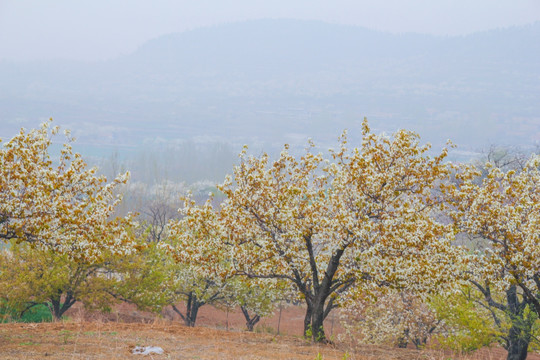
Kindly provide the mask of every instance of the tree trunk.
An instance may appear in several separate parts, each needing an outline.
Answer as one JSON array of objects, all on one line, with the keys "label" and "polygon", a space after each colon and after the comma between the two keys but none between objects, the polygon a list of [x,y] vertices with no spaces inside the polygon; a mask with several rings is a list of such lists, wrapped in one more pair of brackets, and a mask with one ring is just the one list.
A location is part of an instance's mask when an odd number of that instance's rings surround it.
[{"label": "tree trunk", "polygon": [[190,309],[190,311],[188,311],[188,316],[189,322],[188,326],[194,327],[195,325],[198,312],[199,308],[204,304],[199,302],[195,298]]},{"label": "tree trunk", "polygon": [[304,325],[304,337],[309,338],[307,337],[311,337],[312,333],[311,335],[312,308],[311,304],[309,302],[305,302],[307,303],[306,316],[305,314]]},{"label": "tree trunk", "polygon": [[60,320],[64,313],[75,304],[76,300],[72,294],[68,293],[65,297],[63,304],[61,301],[61,295],[50,298],[50,304],[48,304],[49,309],[51,312],[55,320]]},{"label": "tree trunk", "polygon": [[[343,291],[353,284],[354,281],[334,281],[334,277],[338,269],[341,258],[345,250],[346,246],[341,249],[337,249],[331,257],[326,267],[322,281],[319,278],[320,271],[318,270],[315,258],[311,236],[304,236],[310,259],[310,265],[312,273],[312,286],[308,286],[305,282],[302,283],[298,274],[296,285],[302,292],[305,297],[307,308],[304,323],[304,337],[311,335],[312,340],[316,342],[328,342],[324,331],[323,322],[333,308],[335,308],[334,299],[331,295],[339,291]],[[325,303],[330,299],[327,304]]]},{"label": "tree trunk", "polygon": [[532,324],[530,320],[525,318],[524,312],[527,305],[526,299],[523,299],[520,303],[517,293],[517,287],[514,285],[506,292],[508,305],[508,312],[512,322],[512,325],[508,334],[506,348],[508,352],[507,360],[525,360],[527,357],[527,351],[532,335]]},{"label": "tree trunk", "polygon": [[246,326],[248,330],[249,331],[253,331],[255,324],[259,322],[260,318],[260,316],[256,314],[253,315],[253,317],[251,317],[247,309],[243,306],[241,306],[242,313],[243,313],[246,320]]},{"label": "tree trunk", "polygon": [[49,308],[55,320],[59,320],[61,319],[60,310],[60,299],[54,298],[49,300],[51,300],[49,307]]},{"label": "tree trunk", "polygon": [[311,323],[312,337],[313,341],[318,342],[327,342],[323,325],[324,321],[324,300],[322,300],[316,304],[313,310],[312,315]]},{"label": "tree trunk", "polygon": [[522,330],[518,324],[518,326],[512,325],[512,326],[509,332],[507,346],[508,353],[507,360],[525,360],[527,357],[527,352],[530,340],[526,337],[521,334]]},{"label": "tree trunk", "polygon": [[408,329],[405,329],[403,333],[397,340],[397,347],[400,348],[407,348],[408,345],[409,331]]},{"label": "tree trunk", "polygon": [[304,321],[304,337],[311,337],[314,342],[321,342],[325,343],[329,342],[325,335],[324,326],[324,321],[334,307],[333,300],[331,299],[327,302],[331,293],[330,290],[330,281],[324,281],[321,286],[318,286],[314,294],[309,294],[309,300],[307,295],[306,298],[307,309]]},{"label": "tree trunk", "polygon": [[182,318],[186,326],[193,327],[195,326],[197,316],[199,308],[203,306],[205,302],[198,301],[196,295],[192,293],[189,293],[186,306],[186,312],[185,316],[175,305],[172,305],[173,310]]}]

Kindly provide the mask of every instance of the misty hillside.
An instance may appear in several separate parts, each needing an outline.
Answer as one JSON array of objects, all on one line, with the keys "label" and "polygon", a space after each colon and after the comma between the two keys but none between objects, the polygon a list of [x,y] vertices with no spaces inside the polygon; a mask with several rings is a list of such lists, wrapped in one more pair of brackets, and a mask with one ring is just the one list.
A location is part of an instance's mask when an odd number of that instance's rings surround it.
[{"label": "misty hillside", "polygon": [[418,131],[424,140],[440,145],[450,138],[464,150],[477,149],[492,143],[530,146],[540,141],[540,23],[531,26],[484,32],[462,37],[437,37],[413,34],[393,35],[350,26],[336,25],[313,21],[281,20],[259,20],[211,27],[160,37],[145,44],[132,54],[109,61],[92,63],[63,62],[25,63],[0,62],[0,137],[12,135],[20,126],[35,126],[39,119],[54,117],[56,122],[73,129],[80,142],[96,149],[104,146],[132,148],[144,143],[168,144],[188,140],[195,143],[226,142],[238,146],[248,143],[267,148],[279,146],[285,142],[304,146],[307,136],[330,146],[344,128],[348,128],[354,138],[363,117],[367,116],[375,130],[390,131],[404,127]]}]

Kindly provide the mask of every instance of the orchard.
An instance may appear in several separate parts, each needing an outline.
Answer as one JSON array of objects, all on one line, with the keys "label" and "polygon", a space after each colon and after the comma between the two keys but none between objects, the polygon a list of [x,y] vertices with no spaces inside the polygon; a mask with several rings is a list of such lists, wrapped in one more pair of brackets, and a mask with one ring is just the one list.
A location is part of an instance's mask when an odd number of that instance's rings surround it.
[{"label": "orchard", "polygon": [[[286,145],[275,159],[266,153],[253,157],[245,146],[236,165],[208,200],[202,202],[186,192],[177,214],[170,210],[173,205],[153,203],[147,219],[136,209],[119,217],[118,208],[124,194],[129,195],[128,172],[109,181],[72,150],[70,133],[57,155],[53,155],[52,140],[60,131],[48,120],[38,129],[23,131],[0,144],[0,287],[0,306],[20,312],[45,303],[57,319],[78,300],[91,308],[105,309],[120,300],[157,312],[170,305],[187,326],[195,326],[199,309],[206,305],[242,309],[248,330],[253,330],[259,319],[272,313],[281,301],[301,304],[304,314],[304,336],[315,342],[329,342],[324,320],[339,307],[348,332],[359,341],[423,348],[433,342],[457,351],[471,351],[496,341],[508,350],[508,360],[524,359],[540,345],[540,157],[534,154],[520,165],[505,169],[490,161],[480,169],[472,164],[449,163],[447,148],[436,154],[413,132],[401,129],[390,136],[374,134],[364,119],[361,144],[350,144],[345,131],[335,148],[323,152],[311,141],[301,155],[297,155]],[[180,302],[187,304],[184,311],[177,306]]]}]

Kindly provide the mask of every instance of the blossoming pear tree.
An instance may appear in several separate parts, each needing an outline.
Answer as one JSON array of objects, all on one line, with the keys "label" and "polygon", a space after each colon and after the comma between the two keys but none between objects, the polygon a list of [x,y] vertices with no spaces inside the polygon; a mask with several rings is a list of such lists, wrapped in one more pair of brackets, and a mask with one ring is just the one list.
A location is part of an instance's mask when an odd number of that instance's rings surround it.
[{"label": "blossoming pear tree", "polygon": [[206,304],[214,304],[229,308],[240,307],[245,318],[247,331],[252,331],[261,318],[272,313],[280,300],[286,297],[287,284],[277,279],[249,279],[245,277],[235,276],[234,260],[232,256],[231,249],[226,240],[226,232],[220,212],[212,206],[212,197],[202,205],[197,205],[191,197],[186,197],[184,203],[184,207],[179,211],[184,217],[169,222],[169,241],[162,243],[162,247],[167,249],[176,261],[175,269],[178,275],[176,290],[178,294],[182,294],[187,303],[185,316],[176,306],[172,307],[182,318],[188,319],[191,314],[195,315],[199,307]]},{"label": "blossoming pear tree", "polygon": [[67,253],[72,259],[98,259],[103,249],[107,249],[117,254],[124,254],[134,251],[129,235],[124,228],[129,218],[111,220],[115,207],[121,199],[113,193],[118,184],[127,182],[129,174],[120,175],[108,185],[104,176],[97,176],[97,168],[89,168],[78,153],[74,153],[69,141],[63,145],[58,159],[53,159],[50,153],[52,141],[51,137],[58,133],[59,127],[51,127],[51,119],[38,128],[27,132],[23,129],[0,148],[0,238],[4,241],[14,238],[16,242],[27,242],[37,247],[52,249],[61,253]]},{"label": "blossoming pear tree", "polygon": [[264,317],[273,313],[283,300],[287,300],[287,297],[289,288],[287,283],[276,279],[251,279],[241,276],[237,276],[232,279],[232,284],[234,291],[228,303],[233,306],[239,306],[241,311],[244,316],[246,323],[246,330],[253,331],[256,324]]},{"label": "blossoming pear tree", "polygon": [[189,326],[195,326],[196,319],[200,307],[210,304],[218,304],[222,302],[229,302],[235,291],[235,285],[232,279],[232,268],[230,260],[230,252],[222,241],[223,230],[218,218],[219,214],[214,211],[211,198],[202,206],[197,206],[192,198],[186,197],[181,212],[183,216],[180,220],[171,220],[169,224],[169,231],[168,240],[161,243],[162,248],[166,249],[175,261],[171,269],[175,283],[174,292],[177,296],[177,300],[184,300],[186,304],[185,314],[172,302],[173,309],[184,321]]},{"label": "blossoming pear tree", "polygon": [[[512,321],[512,325],[503,338],[508,352],[508,359],[526,359],[527,349],[532,339],[532,331],[536,320],[540,315],[540,156],[534,154],[522,169],[504,171],[490,163],[486,164],[487,174],[484,178],[480,178],[480,172],[471,167],[455,175],[459,183],[448,189],[455,208],[449,213],[455,222],[457,230],[475,238],[484,245],[474,256],[475,261],[469,266],[471,281],[483,295],[487,305],[507,314]],[[506,293],[505,301],[500,301],[493,295],[498,292]]]},{"label": "blossoming pear tree", "polygon": [[234,168],[234,174],[218,187],[227,196],[220,211],[219,235],[224,252],[237,273],[253,278],[273,278],[288,281],[307,304],[303,331],[317,341],[326,341],[323,322],[330,312],[339,305],[340,298],[345,292],[364,291],[389,285],[415,291],[432,289],[445,282],[459,264],[459,249],[449,245],[453,239],[451,226],[440,223],[433,215],[435,210],[444,207],[438,191],[450,174],[450,167],[444,163],[447,150],[434,157],[428,155],[429,146],[420,146],[416,134],[401,129],[391,137],[373,134],[364,120],[362,145],[358,148],[348,149],[346,135],[342,136],[339,150],[330,151],[328,157],[312,153],[313,143],[299,159],[290,153],[287,145],[276,160],[272,162],[266,153],[259,157],[248,156],[246,148],[240,154],[240,164]]}]

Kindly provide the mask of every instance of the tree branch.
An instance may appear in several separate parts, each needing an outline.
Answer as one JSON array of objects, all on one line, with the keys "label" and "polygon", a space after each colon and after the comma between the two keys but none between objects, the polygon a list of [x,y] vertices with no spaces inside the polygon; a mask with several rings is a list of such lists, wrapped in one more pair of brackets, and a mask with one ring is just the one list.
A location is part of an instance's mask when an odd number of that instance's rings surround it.
[{"label": "tree branch", "polygon": [[502,304],[497,302],[492,298],[490,289],[488,284],[484,287],[479,283],[474,280],[470,280],[471,283],[477,287],[484,296],[489,306],[492,306],[502,311],[506,312],[508,311],[508,307]]}]

